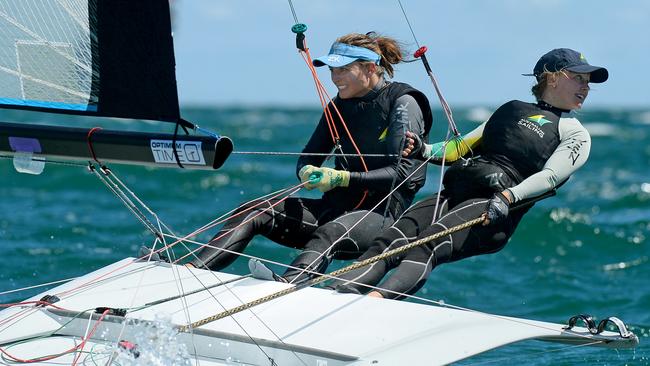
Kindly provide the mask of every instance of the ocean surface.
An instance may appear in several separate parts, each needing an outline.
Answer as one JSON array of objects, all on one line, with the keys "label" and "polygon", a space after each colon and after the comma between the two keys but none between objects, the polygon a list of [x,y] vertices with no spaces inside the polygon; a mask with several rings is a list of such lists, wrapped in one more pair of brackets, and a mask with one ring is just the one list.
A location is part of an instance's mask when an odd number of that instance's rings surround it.
[{"label": "ocean surface", "polygon": [[[592,151],[588,163],[553,197],[540,202],[526,216],[510,243],[500,253],[477,257],[437,268],[418,296],[478,311],[559,323],[564,323],[573,315],[586,313],[598,318],[616,316],[624,320],[642,341],[637,350],[617,350],[552,344],[530,341],[501,348],[459,363],[463,365],[650,365],[650,109],[600,109],[587,107],[577,115],[593,136]],[[153,242],[150,233],[99,180],[82,166],[47,164],[41,175],[18,174],[9,159],[0,159],[0,245],[2,249],[0,277],[0,303],[8,303],[44,292],[47,287],[6,293],[24,287],[78,276],[128,256],[136,256],[139,247]],[[113,171],[168,225],[179,233],[187,233],[236,207],[240,203],[297,183],[294,171],[296,155],[233,154],[222,169],[215,171],[188,171],[112,164]],[[234,139],[236,152],[300,152],[319,118],[319,110],[288,108],[233,108],[190,108],[183,111],[184,118]],[[133,121],[103,120],[15,111],[0,111],[0,120],[103,127],[112,129],[171,130],[171,126]],[[249,246],[248,253],[288,264],[298,253],[259,237]],[[467,132],[489,115],[490,108],[477,107],[455,109],[455,117],[462,132]],[[437,190],[440,171],[431,165],[426,187],[421,190],[419,198]],[[438,110],[431,141],[444,139],[447,122]],[[246,261],[238,260],[227,271],[242,273],[247,272]],[[198,237],[204,242],[215,233],[214,229]],[[346,263],[338,262],[331,268],[337,268]]]}]

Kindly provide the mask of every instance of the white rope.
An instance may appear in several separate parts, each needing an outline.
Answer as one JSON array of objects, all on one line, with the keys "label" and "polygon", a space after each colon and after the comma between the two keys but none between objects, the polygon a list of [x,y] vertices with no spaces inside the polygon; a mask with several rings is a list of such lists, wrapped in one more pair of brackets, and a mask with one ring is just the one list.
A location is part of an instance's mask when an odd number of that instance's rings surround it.
[{"label": "white rope", "polygon": [[[292,283],[302,275],[306,270],[310,268],[334,248],[335,245],[346,236],[358,225],[385,201],[392,196],[392,194],[411,178],[415,174],[423,167],[426,166],[431,158],[429,158],[420,164],[412,173],[407,176],[385,196],[373,207],[348,229],[337,239],[333,241],[331,245],[325,250],[316,257],[306,268],[301,270],[299,274],[295,276],[293,280],[289,283]],[[442,185],[442,181],[441,179],[440,189],[438,193],[438,197],[437,202],[439,199],[439,195]]]},{"label": "white rope", "polygon": [[390,157],[399,157],[401,154],[364,154],[336,153],[318,153],[296,152],[283,152],[261,151],[234,151],[230,154],[251,155],[275,155],[298,156],[315,156],[338,157],[379,157],[383,158]]},{"label": "white rope", "polygon": [[[143,208],[154,217],[158,225],[157,232],[161,234],[163,247],[171,261],[174,257],[173,252],[169,251],[171,246],[164,241],[165,237],[175,238],[188,252],[189,248],[185,244],[187,236],[182,238],[174,234],[173,230],[162,221],[154,211],[150,208],[123,182],[118,178],[112,170],[108,170],[110,176],[114,179],[110,181],[116,186],[109,188],[122,194],[117,197],[127,196],[123,193],[126,192]],[[179,266],[172,266],[172,271],[179,296],[183,305],[183,310],[188,323],[192,323],[185,292],[179,271]],[[260,351],[271,361],[272,358],[256,341],[247,331],[242,325],[233,318],[242,331],[254,342]],[[219,301],[205,284],[190,270],[190,272],[199,283],[224,310],[226,309]],[[284,343],[280,336],[275,333],[268,324],[263,321],[253,310],[249,311],[277,338],[279,342]],[[230,292],[239,302],[244,303],[234,292],[232,289],[226,286],[226,290]],[[291,351],[298,359],[302,364],[307,365],[295,351]],[[221,283],[224,283],[213,271],[209,272]],[[132,212],[142,214],[136,207],[133,207]],[[284,194],[292,188],[276,191]],[[120,334],[125,330],[126,322],[124,322]],[[127,197],[125,197],[132,206],[133,202]],[[198,232],[196,229],[190,236]],[[192,250],[191,254],[198,258]],[[194,336],[193,332],[190,328],[191,335]],[[133,299],[135,301],[135,294]],[[273,195],[271,194],[265,196]]]},{"label": "white rope", "polygon": [[0,295],[10,294],[11,293],[20,292],[26,290],[43,287],[52,285],[62,283],[68,282],[77,278],[79,277],[71,277],[71,278],[60,280],[50,282],[21,288],[17,289],[0,292]]}]

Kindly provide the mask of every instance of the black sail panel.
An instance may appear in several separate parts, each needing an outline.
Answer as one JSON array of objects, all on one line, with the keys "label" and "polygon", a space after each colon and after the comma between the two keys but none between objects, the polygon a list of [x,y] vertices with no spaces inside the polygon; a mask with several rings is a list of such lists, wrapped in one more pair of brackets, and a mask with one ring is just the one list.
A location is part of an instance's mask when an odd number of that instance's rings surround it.
[{"label": "black sail panel", "polygon": [[99,115],[108,116],[178,122],[180,116],[175,75],[175,66],[169,5],[166,0],[106,0],[98,1],[97,16],[97,34],[100,78],[98,83],[99,99],[98,111]]}]

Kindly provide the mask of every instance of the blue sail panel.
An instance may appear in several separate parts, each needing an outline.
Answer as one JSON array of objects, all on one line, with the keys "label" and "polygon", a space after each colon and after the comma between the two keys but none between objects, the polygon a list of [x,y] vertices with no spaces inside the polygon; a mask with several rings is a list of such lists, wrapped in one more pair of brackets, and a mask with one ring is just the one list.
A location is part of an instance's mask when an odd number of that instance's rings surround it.
[{"label": "blue sail panel", "polygon": [[60,102],[47,101],[27,100],[8,98],[0,98],[0,106],[22,108],[47,109],[60,110],[86,112],[97,112],[97,105],[81,104],[76,104]]}]

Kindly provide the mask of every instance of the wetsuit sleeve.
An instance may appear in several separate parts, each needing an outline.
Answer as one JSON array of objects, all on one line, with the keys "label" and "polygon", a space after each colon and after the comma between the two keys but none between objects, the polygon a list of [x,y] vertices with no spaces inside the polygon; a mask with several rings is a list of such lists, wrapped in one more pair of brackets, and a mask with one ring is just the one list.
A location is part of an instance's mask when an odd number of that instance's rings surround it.
[{"label": "wetsuit sleeve", "polygon": [[[329,130],[326,119],[324,114],[322,114],[318,124],[304,148],[303,148],[302,153],[330,153],[334,147],[334,143]],[[296,175],[299,177],[298,173],[303,166],[307,165],[311,165],[319,167],[325,160],[327,156],[321,156],[301,155],[297,162],[296,171]]]},{"label": "wetsuit sleeve", "polygon": [[414,159],[401,157],[401,152],[404,145],[405,133],[407,130],[422,136],[424,132],[424,120],[422,111],[414,97],[407,94],[397,98],[390,111],[387,135],[385,141],[387,145],[386,153],[394,155],[386,158],[386,166],[366,172],[350,172],[350,187],[375,187],[378,185],[391,185],[393,181],[400,182],[408,176],[419,163]]},{"label": "wetsuit sleeve", "polygon": [[[448,141],[446,146],[444,142],[445,141],[425,146],[424,156],[428,158],[429,156],[433,157],[428,162],[439,165],[443,163],[443,156],[445,163],[452,163],[477,149],[481,141],[483,131],[487,122],[486,121],[467,134],[458,138],[454,138]],[[443,145],[445,150],[443,155]]]},{"label": "wetsuit sleeve", "polygon": [[560,183],[567,179],[585,163],[590,152],[591,140],[589,133],[580,123],[576,118],[561,118],[559,121],[560,144],[549,158],[541,171],[532,175],[514,187],[508,188],[511,192],[515,202],[540,195],[554,188]]}]

